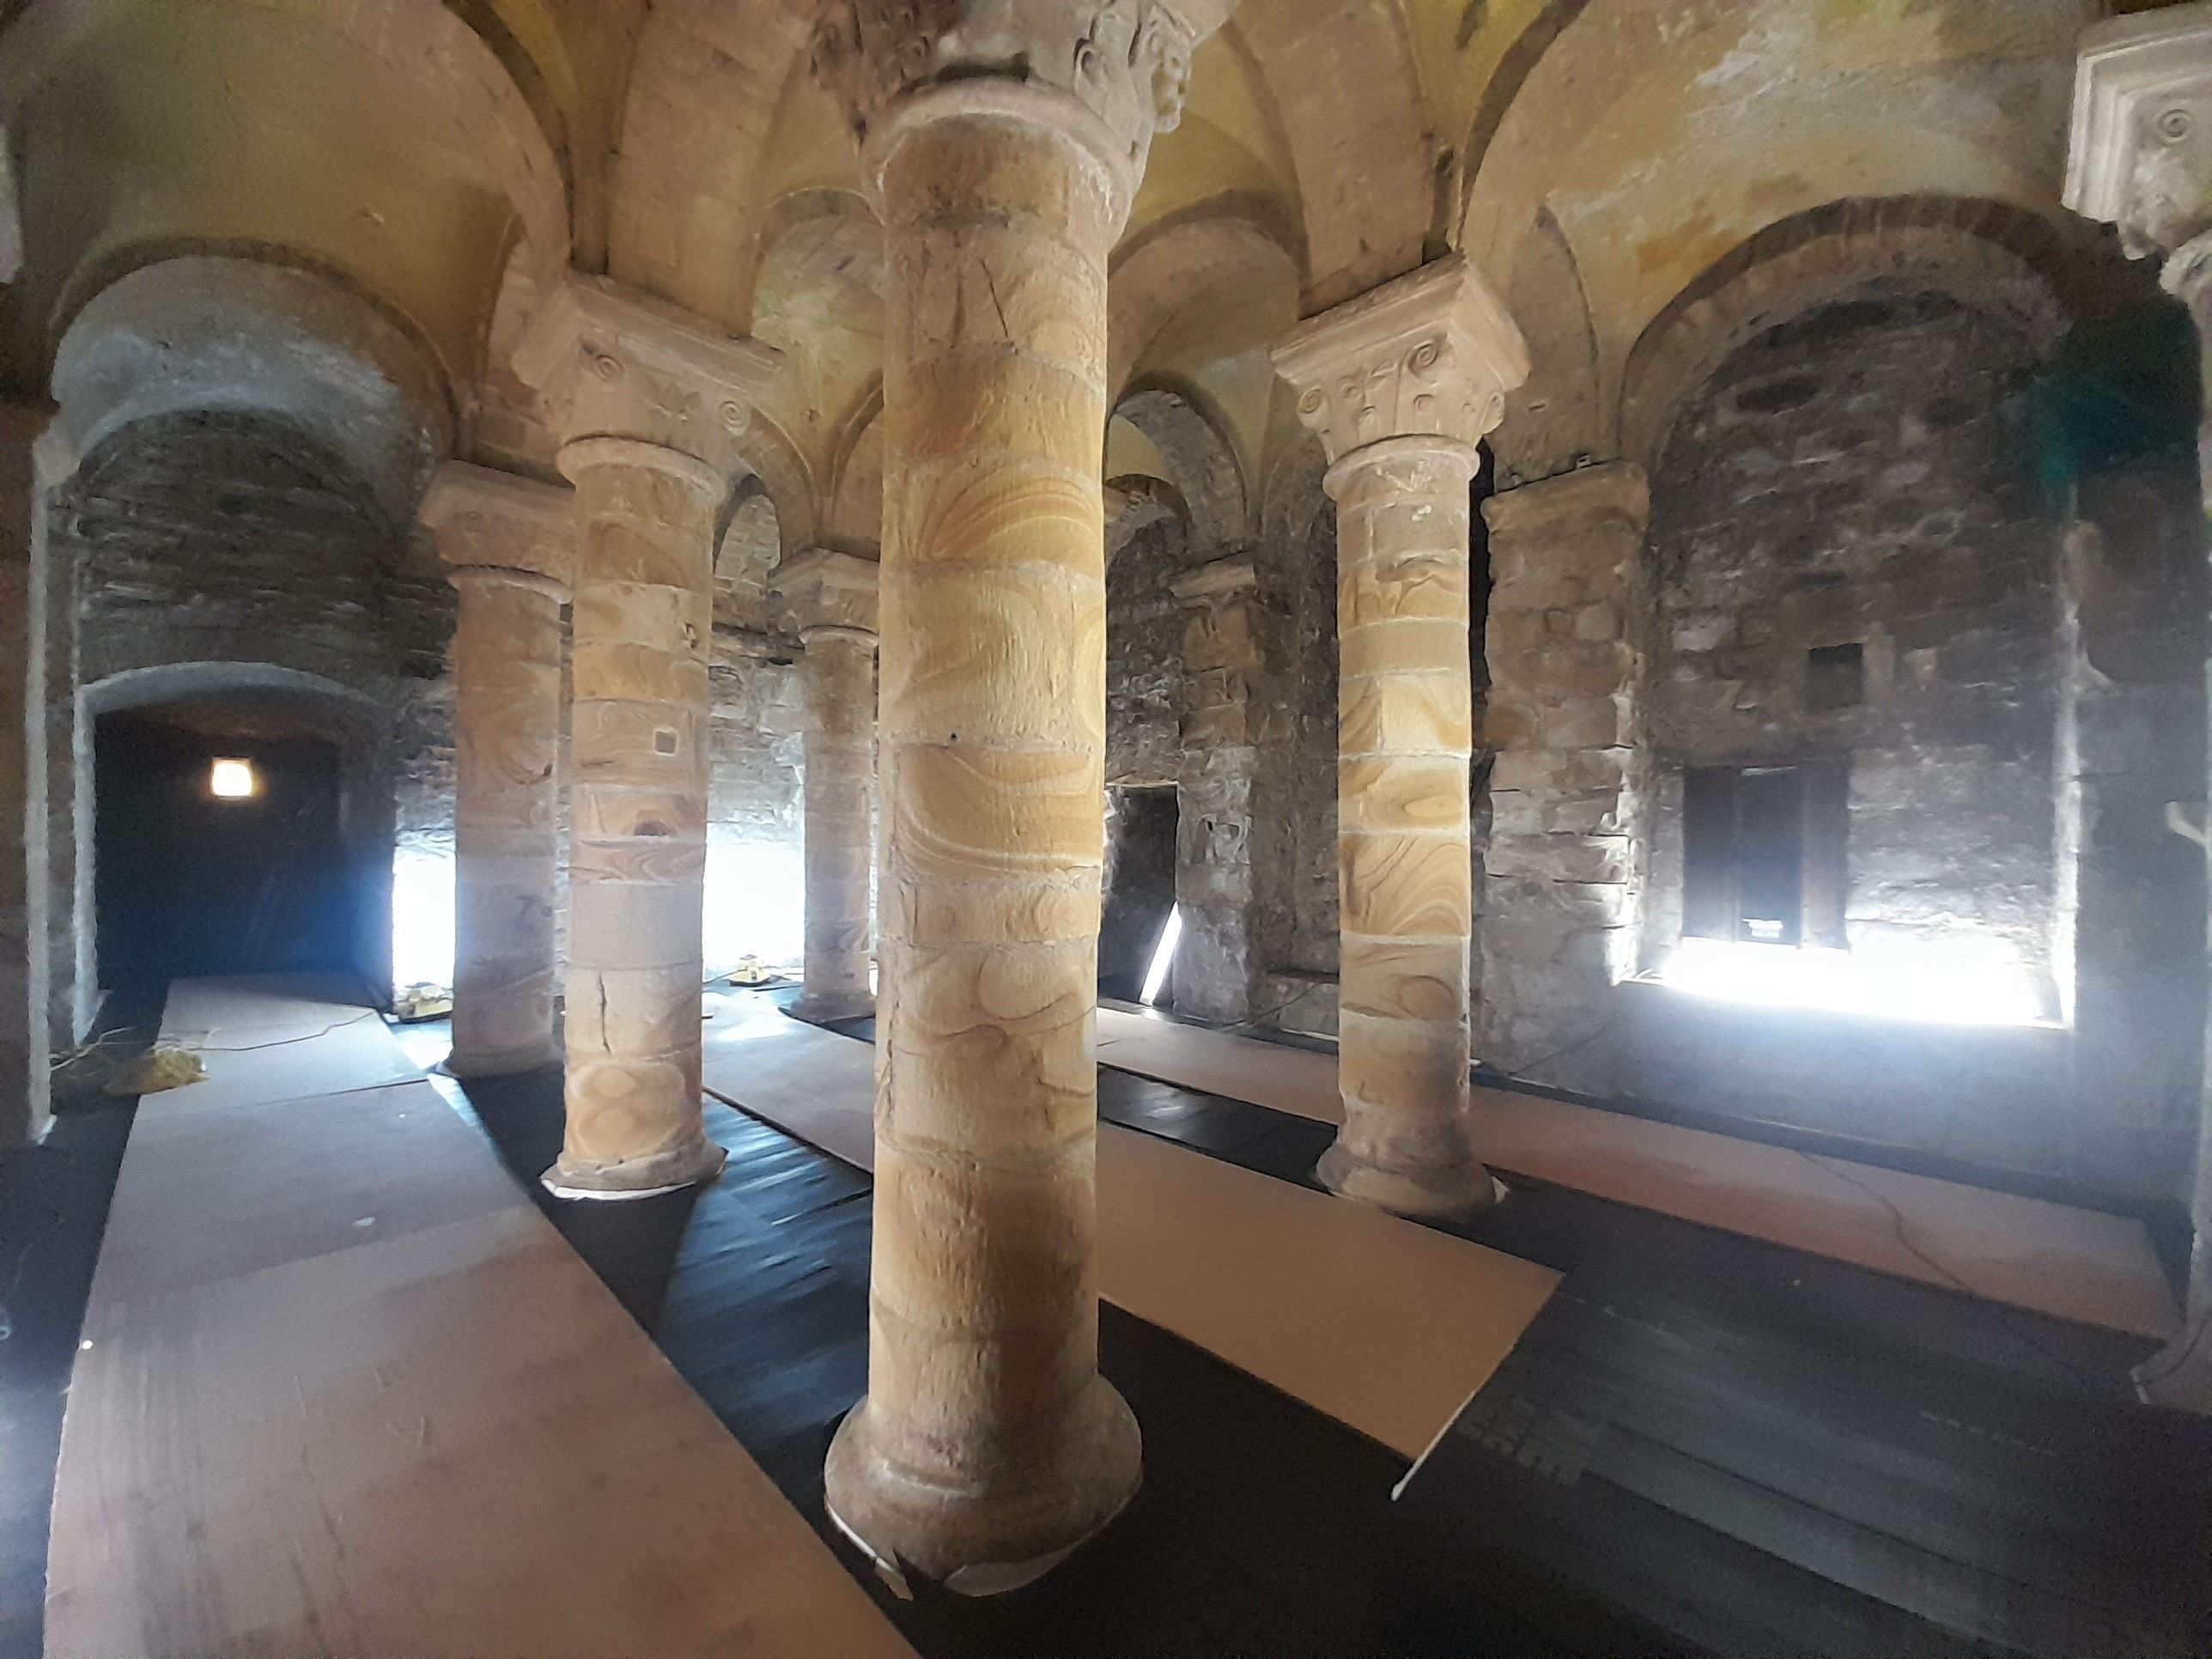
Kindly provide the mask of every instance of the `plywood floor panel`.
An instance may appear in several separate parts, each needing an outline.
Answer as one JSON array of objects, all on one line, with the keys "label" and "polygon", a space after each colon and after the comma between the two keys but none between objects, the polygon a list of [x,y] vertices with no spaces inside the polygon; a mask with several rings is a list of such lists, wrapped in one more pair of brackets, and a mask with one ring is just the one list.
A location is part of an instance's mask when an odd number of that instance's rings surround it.
[{"label": "plywood floor panel", "polygon": [[[1559,1281],[1553,1270],[1106,1123],[1097,1141],[1101,1291],[1115,1305],[1180,1335],[1413,1460],[1419,1458],[1507,1352]],[[873,1164],[873,1048],[789,1019],[762,999],[712,998],[705,1076],[709,1091],[864,1170]]]},{"label": "plywood floor panel", "polygon": [[[2172,1334],[2179,1315],[2147,1232],[2139,1220],[1802,1152],[1540,1097],[1477,1087],[1475,1093],[1478,1152],[1496,1168],[1697,1223],[2075,1322],[2158,1339]],[[1342,1121],[1334,1055],[1102,1007],[1098,1013],[1101,1063],[1326,1123]]]},{"label": "plywood floor panel", "polygon": [[302,1009],[313,993],[257,1003],[258,987],[185,987],[185,1018],[213,1027],[289,1034],[291,1082],[328,1073],[343,1092],[167,1106],[171,1097],[147,1097],[126,1154],[64,1419],[49,1562],[48,1652],[58,1659],[289,1656],[903,1655],[909,1650],[826,1547],[501,1169],[493,1151],[425,1085],[356,1088],[362,1044],[333,1037],[348,1011]]}]

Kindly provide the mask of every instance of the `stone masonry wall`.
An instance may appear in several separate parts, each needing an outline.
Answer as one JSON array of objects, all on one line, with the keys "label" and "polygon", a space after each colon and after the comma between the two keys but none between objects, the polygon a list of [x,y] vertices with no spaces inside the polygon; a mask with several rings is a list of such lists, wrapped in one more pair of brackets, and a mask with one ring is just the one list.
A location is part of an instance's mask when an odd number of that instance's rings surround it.
[{"label": "stone masonry wall", "polygon": [[[1663,954],[1680,929],[1680,768],[1846,752],[1850,757],[1846,924],[1850,944],[1994,940],[2047,983],[2054,938],[2055,525],[2043,512],[2030,464],[2023,396],[2033,356],[2026,341],[1944,297],[1849,300],[1770,331],[1739,351],[1680,411],[1652,484],[1651,554],[1660,608],[1650,735],[1665,771],[1648,944]],[[1823,697],[1808,653],[1850,645],[1862,650],[1863,690],[1843,704]]]},{"label": "stone masonry wall", "polygon": [[801,669],[798,662],[732,646],[719,637],[710,677],[712,723],[704,962],[709,974],[727,971],[749,955],[773,966],[794,967],[803,957],[803,743],[805,702]]}]

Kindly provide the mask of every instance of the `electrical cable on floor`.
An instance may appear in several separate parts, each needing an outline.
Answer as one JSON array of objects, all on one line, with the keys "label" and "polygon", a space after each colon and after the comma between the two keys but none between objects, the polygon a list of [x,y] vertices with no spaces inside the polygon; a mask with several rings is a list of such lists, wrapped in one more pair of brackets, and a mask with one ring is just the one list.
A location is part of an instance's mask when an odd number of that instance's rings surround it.
[{"label": "electrical cable on floor", "polygon": [[1789,1149],[1811,1164],[1874,1199],[1887,1213],[1897,1243],[1953,1289],[1990,1308],[2017,1339],[2074,1378],[2087,1392],[2103,1392],[2099,1382],[2019,1324],[2013,1311],[1973,1287],[1946,1264],[1927,1253],[1911,1238],[1905,1217],[1894,1202],[1874,1186],[1818,1155],[1795,1147]]},{"label": "electrical cable on floor", "polygon": [[260,1051],[316,1039],[338,1029],[359,1024],[365,1020],[380,1018],[375,1009],[365,1009],[355,1015],[331,1023],[317,1030],[264,1042],[228,1046],[203,1044],[189,1045],[186,1051],[193,1053],[240,1053]]}]

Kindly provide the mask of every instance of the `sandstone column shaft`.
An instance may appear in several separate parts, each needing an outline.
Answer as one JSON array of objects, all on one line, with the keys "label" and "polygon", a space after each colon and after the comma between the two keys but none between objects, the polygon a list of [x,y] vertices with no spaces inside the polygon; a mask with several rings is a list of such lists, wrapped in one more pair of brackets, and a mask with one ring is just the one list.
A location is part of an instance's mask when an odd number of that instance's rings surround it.
[{"label": "sandstone column shaft", "polygon": [[575,487],[579,532],[572,630],[572,824],[567,1006],[567,1136],[548,1185],[567,1192],[650,1191],[694,1181],[720,1166],[722,1155],[704,1137],[701,1109],[702,897],[708,796],[708,669],[714,517],[725,489],[719,472],[678,450],[629,438],[591,437],[565,446],[559,464]]},{"label": "sandstone column shaft", "polygon": [[805,902],[802,1009],[812,1017],[834,1018],[865,1012],[872,1007],[869,899],[873,842],[870,798],[874,771],[875,635],[857,628],[823,625],[804,631],[806,725],[804,738],[804,844]]},{"label": "sandstone column shaft", "polygon": [[843,1430],[829,1468],[832,1510],[868,1547],[948,1577],[965,1568],[1018,1565],[1079,1540],[1116,1511],[1134,1486],[1138,1450],[1134,1421],[1096,1370],[1094,1004],[1103,838],[1104,593],[1099,471],[1104,418],[1105,260],[1115,222],[1094,162],[1059,131],[983,110],[916,124],[884,168],[883,198],[890,261],[881,710],[884,804],[881,1021],[869,1395]]},{"label": "sandstone column shaft", "polygon": [[1468,809],[1472,722],[1468,629],[1468,489],[1477,456],[1466,444],[1407,437],[1369,446],[1335,465],[1327,483],[1338,505],[1340,691],[1339,848],[1340,927],[1340,1083],[1346,1123],[1321,1172],[1327,1185],[1405,1211],[1458,1206],[1486,1197],[1488,1177],[1474,1158],[1466,1127],[1470,1043],[1472,872]]},{"label": "sandstone column shaft", "polygon": [[1473,1152],[1468,1129],[1472,881],[1468,806],[1471,730],[1468,540],[1469,485],[1479,460],[1475,441],[1498,420],[1504,392],[1526,375],[1528,358],[1516,331],[1470,267],[1457,255],[1413,272],[1303,325],[1274,351],[1278,370],[1300,389],[1299,416],[1319,432],[1333,463],[1323,483],[1338,507],[1340,693],[1339,855],[1340,927],[1340,1081],[1346,1124],[1316,1173],[1331,1189],[1407,1213],[1447,1214],[1488,1203],[1494,1187]]},{"label": "sandstone column shaft", "polygon": [[713,555],[717,523],[738,447],[779,371],[780,355],[659,301],[599,277],[572,274],[545,300],[514,358],[519,376],[537,388],[563,444],[556,459],[574,487],[574,565],[571,632],[569,917],[565,1006],[567,1130],[562,1155],[544,1182],[561,1196],[635,1197],[713,1177],[724,1155],[704,1134],[701,1106],[701,1013]]},{"label": "sandstone column shaft", "polygon": [[452,577],[459,594],[454,645],[456,754],[455,843],[456,919],[452,1073],[459,1077],[506,1074],[550,1065],[560,1059],[555,1024],[556,930],[560,832],[556,776],[562,691],[562,589],[544,575],[501,567],[463,566]]}]

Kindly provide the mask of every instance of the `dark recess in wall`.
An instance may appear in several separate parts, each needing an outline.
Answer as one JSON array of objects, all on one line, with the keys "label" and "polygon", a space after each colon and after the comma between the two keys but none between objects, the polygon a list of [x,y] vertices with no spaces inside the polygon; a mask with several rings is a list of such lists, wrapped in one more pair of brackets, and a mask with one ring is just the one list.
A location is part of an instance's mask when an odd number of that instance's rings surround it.
[{"label": "dark recess in wall", "polygon": [[1137,998],[1162,929],[1175,903],[1179,811],[1174,787],[1112,789],[1113,816],[1109,820],[1109,861],[1098,950],[1099,981],[1101,994],[1133,1000]]},{"label": "dark recess in wall", "polygon": [[[304,971],[352,973],[362,958],[361,896],[349,892],[341,830],[339,757],[335,746],[319,738],[270,734],[225,735],[191,730],[137,714],[102,716],[96,732],[96,908],[102,979],[111,986],[181,976]],[[210,766],[216,757],[246,758],[259,775],[260,793],[245,800],[217,800],[210,791]]]}]

